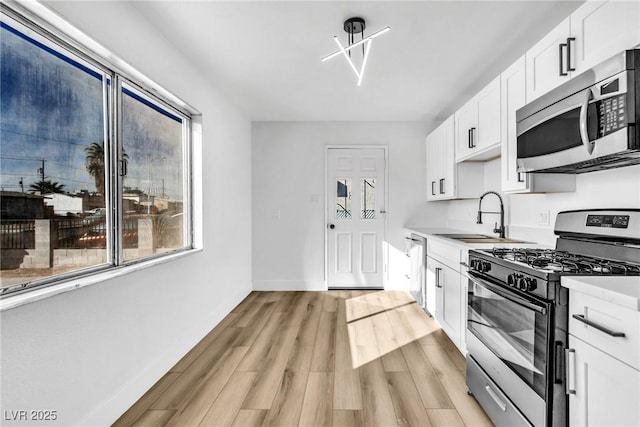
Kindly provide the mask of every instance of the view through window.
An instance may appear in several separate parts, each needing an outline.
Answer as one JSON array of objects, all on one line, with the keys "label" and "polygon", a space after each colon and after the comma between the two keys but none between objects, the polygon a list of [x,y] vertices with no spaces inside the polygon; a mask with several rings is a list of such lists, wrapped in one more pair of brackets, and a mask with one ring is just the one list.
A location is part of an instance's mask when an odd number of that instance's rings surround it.
[{"label": "view through window", "polygon": [[[189,247],[191,238],[188,203],[190,187],[188,167],[190,121],[188,116],[130,84],[123,83],[121,88],[113,88],[117,73],[86,60],[23,24],[3,14],[0,30],[0,202],[0,290],[5,294],[36,284],[45,284],[57,278],[115,266],[115,260],[134,261]],[[120,114],[109,115],[110,92],[121,90]],[[109,132],[116,117],[122,118],[116,127],[121,130],[122,147],[119,151]],[[108,166],[123,163],[117,172]],[[119,212],[112,210],[110,206],[120,206]]]}]

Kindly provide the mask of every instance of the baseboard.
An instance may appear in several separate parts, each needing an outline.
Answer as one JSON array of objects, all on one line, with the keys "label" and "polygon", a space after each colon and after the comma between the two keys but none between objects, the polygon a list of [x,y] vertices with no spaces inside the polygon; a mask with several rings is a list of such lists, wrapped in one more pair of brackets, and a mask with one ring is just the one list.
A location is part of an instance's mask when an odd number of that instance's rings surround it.
[{"label": "baseboard", "polygon": [[289,280],[253,280],[253,290],[258,291],[327,291],[327,284],[323,281],[311,281]]},{"label": "baseboard", "polygon": [[100,426],[111,425],[138,400],[179,360],[235,307],[249,294],[245,291],[239,291],[224,300],[213,312],[213,316],[201,322],[195,327],[186,333],[174,338],[174,344],[165,353],[151,361],[143,368],[137,376],[133,378],[110,398],[80,421],[78,425],[87,426]]}]

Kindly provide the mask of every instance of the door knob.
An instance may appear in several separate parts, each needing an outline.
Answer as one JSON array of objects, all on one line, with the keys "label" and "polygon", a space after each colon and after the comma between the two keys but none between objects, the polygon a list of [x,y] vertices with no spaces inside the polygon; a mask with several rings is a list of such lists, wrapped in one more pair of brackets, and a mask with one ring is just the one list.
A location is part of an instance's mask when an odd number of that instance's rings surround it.
[{"label": "door knob", "polygon": [[335,227],[335,225],[334,224],[330,224],[329,223],[328,228],[333,230]]}]

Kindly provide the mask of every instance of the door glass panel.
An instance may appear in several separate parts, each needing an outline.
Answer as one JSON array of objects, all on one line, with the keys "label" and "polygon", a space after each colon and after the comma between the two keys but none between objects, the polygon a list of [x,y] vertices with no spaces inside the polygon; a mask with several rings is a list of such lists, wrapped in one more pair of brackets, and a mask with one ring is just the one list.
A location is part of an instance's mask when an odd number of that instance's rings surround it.
[{"label": "door glass panel", "polygon": [[335,215],[336,219],[351,219],[351,178],[343,178],[341,179],[337,179],[336,204],[336,211]]},{"label": "door glass panel", "polygon": [[375,219],[375,196],[376,178],[363,178],[361,188],[361,219]]}]

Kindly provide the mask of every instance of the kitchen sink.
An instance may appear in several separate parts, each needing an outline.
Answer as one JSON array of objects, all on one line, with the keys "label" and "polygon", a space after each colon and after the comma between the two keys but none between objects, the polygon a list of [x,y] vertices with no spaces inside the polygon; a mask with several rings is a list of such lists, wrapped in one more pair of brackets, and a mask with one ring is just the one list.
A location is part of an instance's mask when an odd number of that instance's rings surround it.
[{"label": "kitchen sink", "polygon": [[502,238],[494,236],[490,236],[479,234],[469,234],[462,233],[458,234],[435,234],[438,236],[452,239],[467,243],[529,243],[525,241],[506,238]]}]

